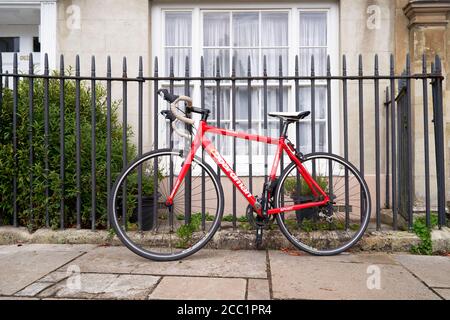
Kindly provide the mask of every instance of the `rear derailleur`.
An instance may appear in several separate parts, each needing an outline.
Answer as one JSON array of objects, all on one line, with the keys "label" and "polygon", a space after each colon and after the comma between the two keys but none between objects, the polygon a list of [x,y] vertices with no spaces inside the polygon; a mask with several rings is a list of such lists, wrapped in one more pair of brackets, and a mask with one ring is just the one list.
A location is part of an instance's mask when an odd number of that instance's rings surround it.
[{"label": "rear derailleur", "polygon": [[[327,205],[319,208],[319,212],[318,214],[320,218],[324,218],[328,223],[333,223],[334,209],[335,209],[334,206],[336,203],[331,200],[330,200]],[[334,196],[333,199],[335,198]]]}]

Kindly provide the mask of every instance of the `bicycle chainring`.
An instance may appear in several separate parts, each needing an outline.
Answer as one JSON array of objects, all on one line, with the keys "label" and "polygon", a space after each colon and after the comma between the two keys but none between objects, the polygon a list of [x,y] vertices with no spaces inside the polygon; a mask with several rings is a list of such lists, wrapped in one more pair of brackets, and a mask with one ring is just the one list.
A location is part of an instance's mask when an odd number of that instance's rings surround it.
[{"label": "bicycle chainring", "polygon": [[250,205],[248,205],[246,211],[246,216],[249,223],[252,227],[256,229],[259,228],[268,229],[270,226],[274,221],[274,216],[270,216],[267,218],[263,218],[258,215],[254,210],[254,208]]}]

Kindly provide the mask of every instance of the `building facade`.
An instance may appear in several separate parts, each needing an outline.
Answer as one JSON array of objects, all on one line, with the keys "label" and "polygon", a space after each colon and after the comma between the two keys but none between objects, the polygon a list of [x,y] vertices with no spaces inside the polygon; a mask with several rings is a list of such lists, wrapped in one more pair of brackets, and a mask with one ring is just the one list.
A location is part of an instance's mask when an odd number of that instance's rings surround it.
[{"label": "building facade", "polygon": [[[122,57],[127,56],[129,76],[138,76],[138,57],[143,57],[145,75],[154,74],[154,61],[157,56],[159,75],[170,76],[172,59],[173,75],[182,76],[188,67],[191,75],[199,75],[201,70],[200,60],[203,56],[205,76],[214,76],[219,68],[221,75],[230,76],[233,64],[237,76],[248,74],[249,61],[252,75],[262,75],[265,58],[268,75],[293,75],[295,71],[295,59],[298,55],[300,75],[308,75],[311,71],[311,55],[315,57],[315,74],[325,75],[328,55],[332,74],[342,75],[342,54],[347,56],[347,74],[358,75],[358,59],[361,54],[363,64],[362,73],[372,75],[374,71],[374,56],[378,53],[380,74],[390,74],[390,56],[394,55],[396,75],[405,70],[406,54],[410,53],[413,73],[422,72],[422,53],[430,62],[437,53],[442,58],[445,77],[448,77],[450,29],[450,1],[388,0],[351,0],[243,1],[110,0],[6,1],[0,2],[0,47],[3,54],[3,69],[11,71],[13,52],[19,52],[20,69],[26,71],[28,67],[28,54],[33,51],[36,70],[42,70],[43,53],[48,53],[50,68],[58,69],[60,53],[65,56],[66,65],[74,65],[76,54],[80,55],[83,74],[89,75],[91,55],[95,55],[97,63],[97,75],[106,75],[106,57],[111,55],[113,76],[122,76]],[[423,207],[423,132],[420,126],[423,97],[418,83],[413,92],[414,153],[415,204],[417,211]],[[364,104],[364,125],[365,157],[372,160],[375,156],[373,84],[365,83]],[[327,151],[326,82],[318,82],[316,90],[317,118],[315,151]],[[342,155],[342,99],[340,87],[336,82],[331,90],[333,150],[328,150]],[[250,94],[244,86],[237,90],[236,105],[246,104],[248,95],[252,96],[252,132],[264,134],[261,91],[256,87]],[[280,93],[283,97],[285,111],[294,110],[295,102],[293,83],[285,82],[280,90],[278,84],[269,85],[268,98],[269,111],[277,110]],[[149,150],[153,147],[152,126],[153,121],[152,88],[148,87],[144,103],[144,149]],[[349,128],[358,128],[358,83],[350,82],[348,90]],[[224,83],[220,98],[222,126],[229,128],[232,116],[230,106],[231,96],[229,85]],[[300,125],[300,147],[306,153],[312,150],[309,119]],[[255,145],[252,150],[256,176],[264,175],[263,148]],[[449,85],[444,81],[444,121],[446,141],[450,136],[450,116],[447,110]],[[305,82],[300,87],[300,109],[310,109],[310,85]],[[137,97],[130,93],[128,119],[135,126],[138,122]],[[239,173],[245,177],[248,160],[245,145],[238,145],[238,150],[243,150],[238,157]],[[235,116],[238,129],[247,130],[248,114],[237,107]],[[372,188],[375,182],[375,161],[367,161],[365,168],[366,179]],[[206,91],[206,106],[214,110],[215,90],[213,84]],[[200,83],[192,81],[190,90],[195,102],[200,100]],[[350,149],[349,161],[360,166],[358,149]],[[277,135],[277,121],[269,122],[268,135]],[[224,155],[231,155],[230,142],[225,141],[221,144]],[[450,148],[446,147],[446,171],[450,172]],[[165,126],[161,117],[160,137],[167,137]],[[385,153],[381,165],[383,179],[386,172]],[[435,202],[436,189],[432,183],[432,202]],[[174,89],[179,92],[185,89],[182,83]],[[384,88],[390,84],[382,80],[379,87]],[[158,145],[167,144],[166,138],[161,138]],[[138,89],[130,85],[130,92]],[[431,162],[431,176],[435,175]],[[432,103],[428,110],[432,115]],[[356,133],[351,139],[359,139]],[[429,153],[435,153],[432,145]]]}]

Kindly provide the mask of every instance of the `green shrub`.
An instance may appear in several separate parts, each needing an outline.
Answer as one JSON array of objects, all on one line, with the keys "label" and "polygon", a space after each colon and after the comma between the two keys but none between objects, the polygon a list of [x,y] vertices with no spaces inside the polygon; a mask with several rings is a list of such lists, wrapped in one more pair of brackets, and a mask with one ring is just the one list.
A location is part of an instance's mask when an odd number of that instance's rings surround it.
[{"label": "green shrub", "polygon": [[416,245],[411,248],[411,253],[421,255],[431,255],[433,250],[432,251],[431,231],[434,227],[438,225],[438,218],[436,214],[432,214],[430,217],[431,226],[427,228],[426,221],[426,217],[422,216],[414,219],[413,228],[414,233],[420,238],[421,242],[419,245]]},{"label": "green shrub", "polygon": [[[4,89],[3,104],[0,109],[0,207],[3,212],[4,223],[12,223],[13,201],[12,176],[17,175],[17,193],[18,221],[20,225],[30,225],[30,169],[33,174],[33,229],[45,226],[45,207],[48,205],[51,228],[59,227],[61,194],[60,187],[60,127],[59,112],[60,86],[58,80],[49,80],[49,148],[48,152],[49,170],[48,180],[50,192],[48,202],[45,196],[46,179],[44,161],[46,151],[44,145],[44,80],[34,79],[34,100],[33,142],[34,162],[33,167],[29,168],[29,143],[28,139],[29,121],[29,80],[20,80],[18,87],[19,98],[17,118],[17,154],[18,166],[15,170],[13,157],[12,130],[13,95],[11,90]],[[75,81],[66,81],[64,86],[65,94],[65,202],[65,215],[66,227],[72,227],[76,222],[76,197],[78,191],[76,187],[76,146]],[[107,136],[106,89],[99,83],[96,87],[96,180],[96,226],[102,228],[106,226],[107,208],[106,142]],[[81,154],[81,217],[82,227],[90,227],[91,200],[91,89],[82,82],[80,92]],[[112,182],[122,170],[122,126],[117,116],[118,101],[112,101],[112,143],[111,166]],[[128,159],[134,158],[136,154],[135,148],[128,140]],[[132,132],[128,127],[128,138]]]},{"label": "green shrub", "polygon": [[[290,195],[288,196],[294,196],[296,195],[298,191],[300,191],[299,195],[302,196],[310,196],[313,194],[311,190],[305,180],[301,177],[300,178],[300,190],[297,190],[297,178],[295,177],[289,177],[285,180],[284,185],[284,191]],[[326,192],[327,192],[328,182],[328,177],[318,176],[317,176],[315,180],[320,187]]]}]

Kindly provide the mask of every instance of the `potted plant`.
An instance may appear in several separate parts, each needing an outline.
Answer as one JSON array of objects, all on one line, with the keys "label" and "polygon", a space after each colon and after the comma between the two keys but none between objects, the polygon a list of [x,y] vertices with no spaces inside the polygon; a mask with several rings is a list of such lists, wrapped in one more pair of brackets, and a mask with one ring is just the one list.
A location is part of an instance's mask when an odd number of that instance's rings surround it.
[{"label": "potted plant", "polygon": [[[154,177],[153,172],[149,171],[143,170],[142,179],[142,231],[148,231],[152,229],[155,223],[153,214],[154,200],[154,194],[155,190],[154,183]],[[134,224],[138,222],[138,177],[137,172],[128,176],[127,181],[127,205],[128,209],[131,214],[127,222]],[[157,179],[158,183],[162,180],[162,176],[159,172]],[[158,193],[157,197],[157,201],[159,200],[160,196]],[[160,205],[157,202],[157,211]],[[117,197],[121,200],[118,200],[122,202],[122,197]],[[118,206],[121,207],[122,203]]]},{"label": "potted plant", "polygon": [[[301,176],[298,181],[296,177],[290,177],[286,179],[284,187],[284,191],[294,202],[294,204],[302,204],[312,202],[316,199],[308,185]],[[318,213],[317,207],[312,207],[301,210],[297,210],[296,213],[297,222],[300,223],[305,219],[316,220]],[[320,187],[326,192],[328,185],[328,177],[317,176],[315,180]]]}]

